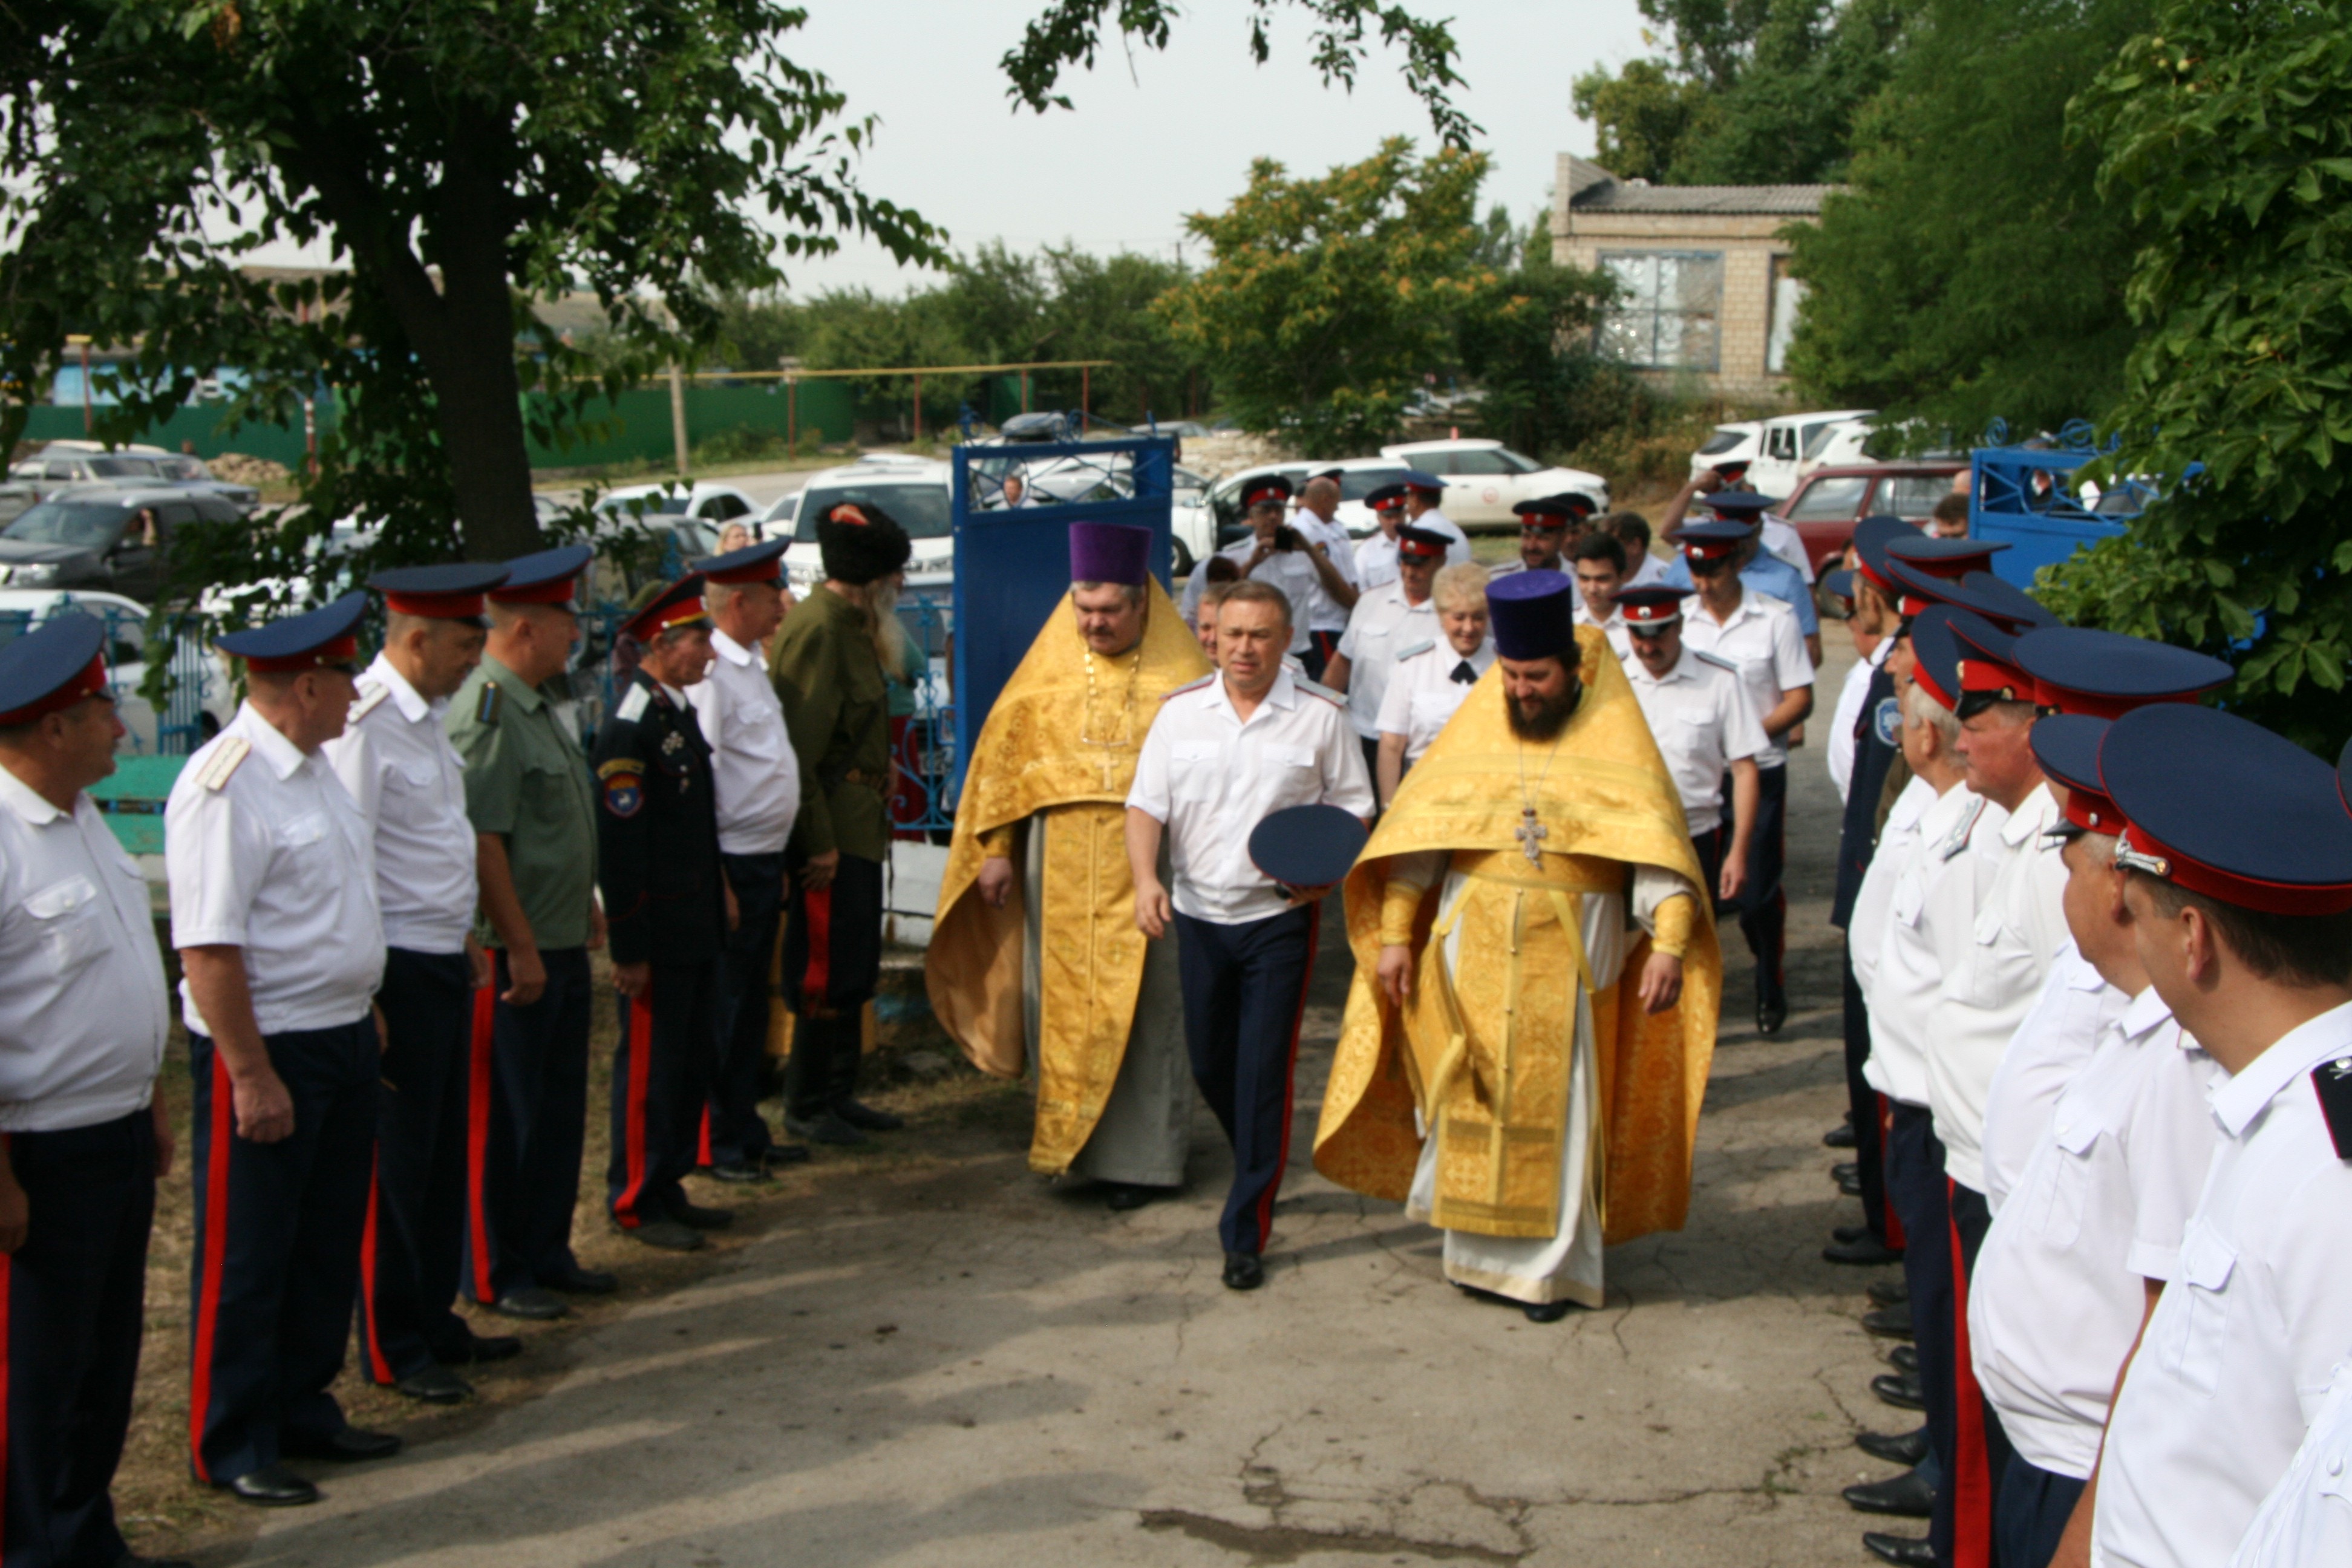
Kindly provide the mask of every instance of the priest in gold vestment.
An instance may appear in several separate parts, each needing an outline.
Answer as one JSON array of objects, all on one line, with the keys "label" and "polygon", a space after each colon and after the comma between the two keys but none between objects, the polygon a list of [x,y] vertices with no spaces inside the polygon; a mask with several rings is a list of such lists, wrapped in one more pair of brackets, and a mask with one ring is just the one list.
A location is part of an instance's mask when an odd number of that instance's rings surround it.
[{"label": "priest in gold vestment", "polygon": [[1209,662],[1172,601],[1148,572],[1149,530],[1086,521],[1072,525],[1069,607],[1051,616],[991,709],[968,765],[925,973],[934,1013],[977,1068],[1003,1078],[1036,1070],[1037,1109],[1029,1163],[1041,1173],[1087,1177],[1105,1188],[1110,1207],[1130,1209],[1182,1183],[1194,1091],[1183,1037],[1174,935],[1150,940],[1135,925],[1133,884],[1124,845],[1125,805],[1142,742],[1165,694],[1208,673]]},{"label": "priest in gold vestment", "polygon": [[1341,1186],[1398,1201],[1444,1230],[1445,1277],[1465,1289],[1517,1303],[1537,1322],[1603,1303],[1602,1245],[1682,1225],[1687,1208],[1694,1133],[1712,1053],[1721,980],[1715,931],[1675,788],[1629,684],[1598,630],[1574,626],[1572,582],[1558,572],[1532,571],[1496,579],[1488,595],[1498,658],[1407,777],[1345,886],[1347,914],[1357,969],[1316,1142],[1316,1166]]}]

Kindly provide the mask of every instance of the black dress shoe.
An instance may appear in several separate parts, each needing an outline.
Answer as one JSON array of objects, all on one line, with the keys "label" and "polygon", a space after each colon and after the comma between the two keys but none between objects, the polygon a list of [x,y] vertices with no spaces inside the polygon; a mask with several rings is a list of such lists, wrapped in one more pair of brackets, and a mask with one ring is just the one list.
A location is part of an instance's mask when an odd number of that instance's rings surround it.
[{"label": "black dress shoe", "polygon": [[1834,1177],[1836,1186],[1842,1194],[1850,1197],[1860,1197],[1864,1193],[1859,1174],[1848,1173]]},{"label": "black dress shoe", "polygon": [[475,1393],[472,1385],[445,1366],[434,1363],[410,1375],[400,1378],[394,1385],[399,1394],[419,1402],[438,1405],[460,1404]]},{"label": "black dress shoe", "polygon": [[700,1205],[682,1199],[669,1205],[669,1216],[690,1228],[697,1230],[715,1230],[726,1228],[733,1224],[736,1216],[734,1210]]},{"label": "black dress shoe", "polygon": [[491,1305],[491,1310],[505,1316],[526,1321],[550,1321],[568,1316],[570,1307],[545,1289],[536,1286],[525,1286],[509,1291]]},{"label": "black dress shoe", "polygon": [[1862,1240],[1850,1243],[1835,1243],[1823,1248],[1822,1256],[1830,1263],[1855,1266],[1880,1265],[1900,1261],[1903,1256],[1902,1250],[1888,1247],[1873,1237],[1866,1237]]},{"label": "black dress shoe", "polygon": [[510,1335],[480,1335],[468,1332],[464,1338],[432,1347],[434,1358],[445,1367],[470,1364],[484,1364],[512,1359],[521,1353],[522,1342],[519,1337]]},{"label": "black dress shoe", "polygon": [[549,1289],[572,1294],[589,1295],[611,1294],[617,1290],[619,1281],[616,1275],[607,1271],[588,1269],[574,1263],[564,1270],[546,1277],[545,1283]]},{"label": "black dress shoe", "polygon": [[1902,1279],[1873,1280],[1866,1288],[1866,1298],[1876,1307],[1889,1307],[1906,1304],[1908,1300],[1907,1285]]},{"label": "black dress shoe", "polygon": [[1902,1306],[1879,1309],[1864,1313],[1860,1321],[1866,1332],[1876,1337],[1908,1340],[1915,1337],[1912,1317],[1907,1302]]},{"label": "black dress shoe", "polygon": [[772,1180],[764,1163],[731,1162],[714,1164],[709,1169],[709,1173],[714,1180],[732,1184],[752,1184],[766,1183]]},{"label": "black dress shoe", "polygon": [[1830,1169],[1831,1179],[1839,1184],[1859,1180],[1859,1162],[1845,1162],[1833,1164]]},{"label": "black dress shoe", "polygon": [[762,1157],[765,1164],[771,1168],[807,1163],[811,1158],[811,1152],[806,1145],[793,1143],[772,1143],[764,1150]]},{"label": "black dress shoe", "polygon": [[700,1249],[707,1244],[698,1231],[672,1218],[643,1220],[637,1226],[623,1228],[622,1234],[639,1244],[658,1249],[682,1252]]},{"label": "black dress shoe", "polygon": [[318,1502],[320,1494],[314,1484],[292,1473],[279,1464],[270,1464],[220,1484],[239,1500],[257,1507],[289,1507]]},{"label": "black dress shoe", "polygon": [[1870,1383],[1871,1391],[1885,1403],[1898,1408],[1919,1412],[1925,1411],[1924,1391],[1921,1380],[1916,1373],[1889,1373],[1874,1376]]},{"label": "black dress shoe", "polygon": [[904,1119],[897,1114],[867,1106],[852,1098],[845,1097],[833,1104],[833,1112],[839,1120],[862,1131],[891,1131],[903,1129],[906,1124]]},{"label": "black dress shoe", "polygon": [[784,1125],[789,1133],[810,1143],[832,1146],[853,1146],[867,1142],[866,1135],[830,1110],[814,1118],[803,1119],[787,1115]]},{"label": "black dress shoe", "polygon": [[1822,1141],[1824,1146],[1835,1150],[1848,1150],[1855,1148],[1857,1144],[1856,1133],[1852,1124],[1848,1122],[1824,1134]]},{"label": "black dress shoe", "polygon": [[1105,1189],[1105,1206],[1110,1212],[1129,1212],[1139,1209],[1165,1195],[1169,1189],[1139,1184],[1115,1182],[1104,1182],[1097,1184]]},{"label": "black dress shoe", "polygon": [[1899,1372],[1915,1374],[1918,1372],[1918,1353],[1916,1344],[1908,1342],[1896,1343],[1890,1351],[1886,1358],[1889,1363]]},{"label": "black dress shoe", "polygon": [[1910,1432],[1897,1435],[1861,1432],[1854,1438],[1855,1446],[1874,1458],[1907,1468],[1914,1467],[1923,1462],[1931,1449],[1927,1429],[1924,1426]]},{"label": "black dress shoe", "polygon": [[1843,1245],[1850,1245],[1873,1236],[1867,1226],[1842,1226],[1833,1227],[1832,1236],[1834,1242]]},{"label": "black dress shoe", "polygon": [[372,1431],[347,1426],[324,1437],[298,1435],[290,1431],[280,1434],[281,1450],[290,1458],[341,1462],[361,1462],[386,1458],[402,1451],[403,1440],[397,1434]]},{"label": "black dress shoe", "polygon": [[1916,1539],[1878,1532],[1865,1532],[1862,1539],[1865,1549],[1882,1561],[1900,1568],[1934,1568],[1936,1557],[1931,1542],[1926,1538]]},{"label": "black dress shoe", "polygon": [[1577,1307],[1575,1302],[1564,1300],[1547,1303],[1523,1304],[1522,1310],[1527,1321],[1539,1324],[1547,1324],[1556,1322],[1567,1317]]},{"label": "black dress shoe", "polygon": [[1776,1035],[1785,1024],[1789,1009],[1785,996],[1767,999],[1759,999],[1757,1009],[1757,1027],[1759,1035],[1769,1037]]},{"label": "black dress shoe", "polygon": [[1841,1494],[1851,1508],[1865,1513],[1924,1519],[1933,1515],[1937,1489],[1916,1468],[1881,1481],[1860,1483],[1845,1488]]},{"label": "black dress shoe", "polygon": [[1222,1281],[1227,1289],[1236,1290],[1252,1290],[1259,1288],[1265,1282],[1262,1261],[1258,1255],[1229,1252],[1225,1256]]}]

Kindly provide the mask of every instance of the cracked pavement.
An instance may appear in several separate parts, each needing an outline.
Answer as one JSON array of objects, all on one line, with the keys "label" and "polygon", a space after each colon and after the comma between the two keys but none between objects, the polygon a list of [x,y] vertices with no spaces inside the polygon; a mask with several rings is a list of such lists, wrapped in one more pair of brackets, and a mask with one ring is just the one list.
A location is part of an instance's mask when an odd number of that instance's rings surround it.
[{"label": "cracked pavement", "polygon": [[1185,1195],[1123,1215],[1037,1180],[1003,1126],[916,1127],[888,1163],[837,1163],[747,1216],[749,1236],[699,1280],[632,1306],[565,1342],[570,1365],[537,1397],[440,1428],[393,1462],[326,1475],[325,1504],[259,1519],[257,1534],[207,1558],[340,1568],[603,1563],[690,1568],[788,1562],[835,1565],[1031,1564],[1704,1563],[1717,1567],[1860,1563],[1863,1520],[1839,1502],[1840,1487],[1889,1472],[1849,1446],[1857,1421],[1902,1431],[1913,1421],[1867,1395],[1878,1354],[1855,1322],[1872,1271],[1832,1268],[1818,1257],[1831,1226],[1859,1216],[1831,1187],[1821,1134],[1842,1115],[1835,935],[1823,925],[1837,805],[1821,761],[1825,716],[1850,654],[1834,647],[1812,736],[1790,767],[1791,1024],[1775,1041],[1754,1037],[1747,958],[1728,933],[1727,1016],[1702,1122],[1689,1227],[1610,1252],[1607,1308],[1542,1327],[1445,1286],[1435,1233],[1315,1176],[1307,1159],[1346,969],[1331,919],[1299,1066],[1297,1130],[1264,1290],[1234,1295],[1219,1286],[1213,1222],[1230,1163],[1211,1119],[1200,1112]]}]

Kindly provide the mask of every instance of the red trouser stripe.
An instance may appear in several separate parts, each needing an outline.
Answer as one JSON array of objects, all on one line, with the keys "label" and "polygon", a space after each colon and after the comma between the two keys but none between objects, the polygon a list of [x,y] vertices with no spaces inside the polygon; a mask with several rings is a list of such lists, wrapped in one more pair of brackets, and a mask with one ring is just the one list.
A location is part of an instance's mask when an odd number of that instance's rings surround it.
[{"label": "red trouser stripe", "polygon": [[701,1113],[698,1139],[698,1167],[708,1168],[712,1164],[711,1125],[711,1114],[707,1102]]},{"label": "red trouser stripe", "polygon": [[494,983],[475,992],[469,1047],[467,1147],[469,1251],[475,1299],[485,1305],[495,1302],[492,1251],[486,1202],[486,1173],[494,1079],[494,1022],[497,990],[494,967]]},{"label": "red trouser stripe", "polygon": [[397,1381],[379,1342],[377,1288],[380,1193],[380,1153],[372,1158],[370,1186],[361,1248],[362,1303],[361,1321],[373,1380],[380,1385],[389,1385]]},{"label": "red trouser stripe", "polygon": [[625,1152],[627,1182],[614,1206],[615,1220],[625,1228],[635,1228],[641,1221],[636,1209],[646,1177],[646,1124],[652,1024],[649,979],[646,992],[629,1002],[629,1056],[625,1117]]},{"label": "red trouser stripe", "polygon": [[[1891,1101],[1885,1094],[1873,1094],[1878,1129],[1879,1164],[1882,1193],[1885,1185],[1884,1175],[1888,1150],[1891,1145]],[[1883,1200],[1881,1206],[1884,1218],[1885,1246],[1900,1251],[1906,1245],[1906,1234],[1895,1204],[1890,1200]]]},{"label": "red trouser stripe", "polygon": [[802,1008],[805,1012],[828,1006],[829,952],[832,890],[830,884],[825,889],[809,891],[804,899],[803,918],[807,926],[807,957],[802,986]]},{"label": "red trouser stripe", "polygon": [[1272,1213],[1286,1166],[1291,1140],[1295,1106],[1295,1069],[1307,993],[1310,986],[1315,956],[1319,939],[1319,905],[1310,905],[1307,961],[1302,973],[1299,994],[1288,1040],[1279,1152],[1275,1172],[1260,1199],[1258,1217],[1259,1246],[1262,1250],[1270,1238]]},{"label": "red trouser stripe", "polygon": [[[1969,1282],[1964,1266],[1961,1238],[1956,1216],[1949,1226],[1954,1291],[1954,1353],[1957,1429],[1953,1519],[1953,1568],[1988,1568],[1991,1562],[1991,1480],[1983,1425],[1983,1399],[1974,1373],[1969,1330]],[[1957,1185],[1948,1178],[1948,1207]]]},{"label": "red trouser stripe", "polygon": [[213,1065],[208,1153],[205,1174],[205,1202],[201,1248],[202,1280],[197,1299],[189,1420],[192,1468],[197,1479],[210,1484],[212,1478],[203,1454],[203,1440],[211,1389],[211,1373],[226,1244],[231,1145],[234,1134],[233,1091],[224,1057],[215,1047]]}]

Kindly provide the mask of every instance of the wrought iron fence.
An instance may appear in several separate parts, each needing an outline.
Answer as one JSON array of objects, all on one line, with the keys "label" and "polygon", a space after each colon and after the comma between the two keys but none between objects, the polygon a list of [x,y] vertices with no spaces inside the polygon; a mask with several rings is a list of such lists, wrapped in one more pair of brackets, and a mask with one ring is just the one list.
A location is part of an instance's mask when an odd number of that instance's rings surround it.
[{"label": "wrought iron fence", "polygon": [[[127,731],[119,750],[135,755],[184,755],[194,751],[234,714],[236,699],[227,668],[186,619],[174,617],[157,631],[145,613],[120,601],[83,598],[67,591],[35,607],[0,610],[0,647],[25,635],[58,615],[83,614],[98,617],[105,630],[104,650],[111,690]],[[163,707],[159,710],[146,694],[152,656],[158,654],[165,659]]]}]

